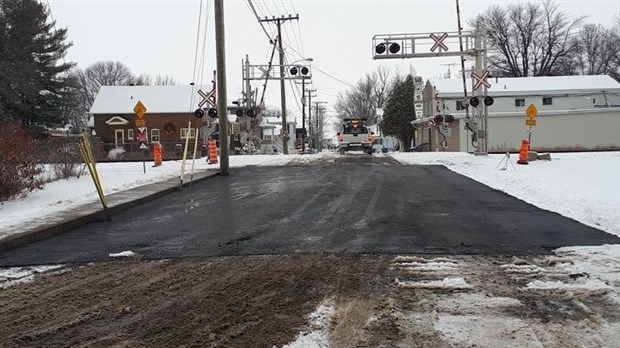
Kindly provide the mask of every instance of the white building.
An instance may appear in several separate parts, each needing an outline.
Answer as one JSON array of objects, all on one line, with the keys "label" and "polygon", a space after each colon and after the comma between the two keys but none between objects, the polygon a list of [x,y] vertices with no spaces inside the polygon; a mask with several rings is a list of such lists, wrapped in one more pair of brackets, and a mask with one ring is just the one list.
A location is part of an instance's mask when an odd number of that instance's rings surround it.
[{"label": "white building", "polygon": [[[488,107],[488,151],[493,152],[515,151],[519,149],[522,139],[528,139],[525,110],[530,104],[534,104],[538,110],[537,125],[533,127],[532,140],[532,149],[540,151],[599,150],[620,150],[620,83],[605,75],[598,76],[566,76],[548,77],[494,78],[487,80],[491,85],[485,94],[494,98],[494,104]],[[442,144],[443,137],[438,133],[438,127],[424,127],[417,132],[418,143],[429,142],[431,150],[446,151],[476,151],[471,142],[471,132],[465,129],[465,112],[460,103],[464,98],[462,79],[428,80],[424,92],[424,115],[449,114],[454,115],[457,120],[451,124],[447,140],[447,147]],[[467,80],[467,90],[471,92],[471,80]],[[479,108],[484,107],[481,100]]]}]

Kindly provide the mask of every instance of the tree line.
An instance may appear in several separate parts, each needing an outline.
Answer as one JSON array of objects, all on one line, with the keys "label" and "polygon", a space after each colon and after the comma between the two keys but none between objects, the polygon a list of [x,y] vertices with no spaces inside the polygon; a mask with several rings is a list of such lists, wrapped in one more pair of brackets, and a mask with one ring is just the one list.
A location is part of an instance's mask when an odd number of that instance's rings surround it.
[{"label": "tree line", "polygon": [[101,86],[106,85],[159,85],[176,83],[171,77],[158,75],[154,78],[148,75],[135,75],[124,63],[111,61],[99,61],[83,69],[65,59],[68,50],[73,44],[67,40],[67,28],[56,28],[56,23],[49,20],[49,12],[43,4],[35,0],[0,0],[0,121],[16,122],[28,126],[56,127],[70,124],[76,132],[86,126],[89,110]]}]

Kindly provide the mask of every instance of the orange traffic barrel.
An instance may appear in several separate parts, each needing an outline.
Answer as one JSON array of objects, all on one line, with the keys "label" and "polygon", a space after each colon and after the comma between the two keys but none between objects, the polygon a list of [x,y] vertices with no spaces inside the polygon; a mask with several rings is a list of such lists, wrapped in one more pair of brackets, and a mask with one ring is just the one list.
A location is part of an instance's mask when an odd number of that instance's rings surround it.
[{"label": "orange traffic barrel", "polygon": [[523,140],[522,143],[519,155],[519,160],[516,162],[519,164],[527,165],[528,163],[529,140]]},{"label": "orange traffic barrel", "polygon": [[160,166],[162,163],[162,152],[161,145],[158,143],[154,144],[153,152],[154,154],[154,166]]},{"label": "orange traffic barrel", "polygon": [[209,140],[208,146],[209,150],[209,162],[212,164],[217,164],[218,162],[218,157],[216,141],[214,140]]}]

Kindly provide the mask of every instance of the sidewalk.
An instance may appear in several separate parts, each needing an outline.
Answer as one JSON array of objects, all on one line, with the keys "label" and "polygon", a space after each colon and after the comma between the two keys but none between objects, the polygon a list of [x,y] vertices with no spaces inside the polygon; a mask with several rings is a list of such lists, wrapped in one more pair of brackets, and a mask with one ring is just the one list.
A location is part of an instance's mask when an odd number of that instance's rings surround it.
[{"label": "sidewalk", "polygon": [[[58,219],[53,222],[46,223],[26,228],[24,231],[10,235],[4,238],[0,239],[0,251],[6,250],[54,236],[94,221],[101,221],[108,218],[101,204],[98,200],[97,202],[86,204],[77,209],[72,210],[59,213]],[[108,204],[108,212],[112,216],[116,213],[137,205],[152,201],[179,190],[179,178],[176,177],[169,180],[153,183],[114,193],[106,196]],[[219,175],[219,171],[203,171],[195,173],[193,178],[192,183],[196,183],[213,177]],[[190,185],[188,176],[182,187],[186,187]]]}]

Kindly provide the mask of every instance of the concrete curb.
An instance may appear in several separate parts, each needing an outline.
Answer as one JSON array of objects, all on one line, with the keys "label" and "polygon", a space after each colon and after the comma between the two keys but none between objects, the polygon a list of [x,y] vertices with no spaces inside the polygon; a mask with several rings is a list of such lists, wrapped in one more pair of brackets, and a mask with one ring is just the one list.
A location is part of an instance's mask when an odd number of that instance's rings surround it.
[{"label": "concrete curb", "polygon": [[[79,208],[79,212],[64,212],[60,222],[52,222],[37,226],[21,233],[14,234],[0,240],[0,251],[4,251],[41,240],[55,236],[95,221],[103,221],[108,218],[100,202],[86,204]],[[115,193],[107,196],[108,202],[108,211],[111,216],[132,207],[158,199],[167,195],[180,189],[178,177],[161,182],[150,184]],[[202,172],[194,175],[192,182],[184,182],[182,187],[189,187],[191,184],[201,182],[219,175],[219,172]]]}]

